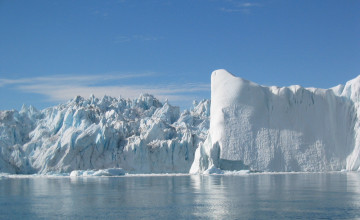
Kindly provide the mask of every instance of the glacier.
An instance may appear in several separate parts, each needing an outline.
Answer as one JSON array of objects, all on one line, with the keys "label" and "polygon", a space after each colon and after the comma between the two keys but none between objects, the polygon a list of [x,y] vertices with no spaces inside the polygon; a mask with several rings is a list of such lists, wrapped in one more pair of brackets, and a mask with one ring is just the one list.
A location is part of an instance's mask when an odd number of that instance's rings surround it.
[{"label": "glacier", "polygon": [[360,119],[360,76],[341,85],[329,89],[305,88],[298,86],[281,87],[260,85],[235,76],[223,69],[218,69],[211,74],[211,100],[194,101],[192,108],[181,112],[179,108],[166,101],[162,103],[152,95],[144,94],[135,100],[105,96],[99,99],[92,95],[88,99],[78,96],[66,103],[44,109],[40,111],[31,106],[23,106],[20,111],[14,110],[0,111],[0,173],[21,174],[70,174],[74,176],[114,176],[127,174],[177,173],[233,175],[259,171],[280,172],[303,171],[307,172],[328,171],[360,171]]},{"label": "glacier", "polygon": [[211,92],[210,129],[207,139],[201,143],[196,151],[194,162],[189,173],[207,173],[211,172],[220,173],[217,169],[224,170],[242,170],[286,172],[293,171],[305,171],[309,172],[322,171],[359,170],[360,164],[360,137],[359,132],[360,98],[360,76],[346,83],[329,89],[305,88],[300,86],[280,87],[273,86],[269,87],[260,85],[235,76],[225,70],[221,69],[213,72],[211,76]]},{"label": "glacier", "polygon": [[210,101],[194,102],[194,107],[190,110],[184,110],[181,114],[179,107],[174,107],[167,102],[162,103],[153,96],[148,94],[143,94],[138,99],[132,100],[105,96],[101,99],[91,96],[87,99],[78,96],[66,103],[39,111],[32,107],[23,106],[21,110],[0,111],[0,173],[27,174],[68,173],[75,171],[74,176],[92,173],[106,175],[110,172],[107,168],[120,169],[127,173],[188,173],[193,161],[195,151],[199,144],[206,138],[209,127]]}]

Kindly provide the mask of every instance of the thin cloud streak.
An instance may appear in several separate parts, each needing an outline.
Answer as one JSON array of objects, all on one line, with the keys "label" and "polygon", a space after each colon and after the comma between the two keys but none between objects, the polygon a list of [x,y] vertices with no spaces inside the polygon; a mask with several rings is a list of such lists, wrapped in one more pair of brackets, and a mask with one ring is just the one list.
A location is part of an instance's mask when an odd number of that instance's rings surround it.
[{"label": "thin cloud streak", "polygon": [[63,85],[49,85],[40,84],[36,85],[27,85],[17,87],[21,90],[26,92],[39,94],[46,95],[49,99],[49,101],[58,101],[63,102],[71,99],[78,95],[85,97],[89,97],[92,93],[97,97],[102,97],[106,95],[114,97],[120,97],[133,99],[139,97],[140,94],[148,93],[154,95],[161,100],[167,99],[172,101],[189,100],[193,100],[189,98],[194,96],[190,95],[195,92],[210,91],[210,85],[206,84],[193,85],[191,84],[180,85],[164,86],[159,85],[155,86],[142,86],[138,85],[130,86],[85,86]]},{"label": "thin cloud streak", "polygon": [[54,83],[58,84],[63,82],[71,84],[89,84],[94,83],[100,81],[104,81],[115,80],[135,78],[152,76],[155,74],[153,73],[130,74],[122,74],[114,73],[112,74],[97,75],[83,76],[77,76],[59,75],[55,75],[51,77],[36,77],[30,78],[10,79],[0,78],[0,87],[2,87],[8,85],[32,84],[41,83]]},{"label": "thin cloud streak", "polygon": [[14,88],[27,93],[41,94],[47,97],[47,101],[58,102],[64,102],[73,98],[78,95],[86,98],[92,94],[98,97],[102,97],[106,95],[116,97],[128,98],[133,99],[139,97],[140,94],[149,93],[161,100],[167,99],[170,101],[188,101],[193,100],[195,96],[194,93],[201,92],[210,92],[210,84],[200,83],[174,84],[161,84],[151,85],[135,84],[123,86],[121,85],[112,85],[104,86],[99,84],[111,81],[128,78],[136,78],[149,76],[153,76],[153,73],[145,73],[143,74],[103,75],[85,76],[64,76],[42,77],[15,79],[0,79],[0,86],[13,86]]},{"label": "thin cloud streak", "polygon": [[237,6],[239,7],[243,7],[247,8],[252,7],[260,7],[263,5],[256,3],[244,2],[246,3],[238,3]]},{"label": "thin cloud streak", "polygon": [[224,12],[230,13],[239,12],[245,14],[251,14],[251,9],[253,8],[260,7],[264,6],[262,4],[249,2],[241,2],[230,0],[225,1],[228,2],[230,5],[227,7],[221,7],[220,10]]}]

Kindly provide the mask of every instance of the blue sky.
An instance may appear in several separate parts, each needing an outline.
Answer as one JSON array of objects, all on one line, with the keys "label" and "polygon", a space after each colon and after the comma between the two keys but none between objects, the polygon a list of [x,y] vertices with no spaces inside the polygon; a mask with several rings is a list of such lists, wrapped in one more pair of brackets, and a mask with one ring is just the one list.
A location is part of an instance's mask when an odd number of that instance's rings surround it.
[{"label": "blue sky", "polygon": [[168,98],[171,104],[189,107],[194,99],[210,98],[210,75],[213,70],[223,68],[240,77],[265,85],[287,86],[297,84],[302,86],[327,88],[344,83],[360,74],[360,1],[356,0],[335,1],[331,0],[305,0],[299,1],[279,0],[257,1],[225,0],[122,0],[113,1],[27,0],[0,0],[0,110],[9,109],[20,109],[22,104],[31,104],[40,109],[65,102],[76,95],[89,97],[90,93],[100,97],[105,94],[117,97],[135,98],[142,92],[152,93],[162,100]]}]

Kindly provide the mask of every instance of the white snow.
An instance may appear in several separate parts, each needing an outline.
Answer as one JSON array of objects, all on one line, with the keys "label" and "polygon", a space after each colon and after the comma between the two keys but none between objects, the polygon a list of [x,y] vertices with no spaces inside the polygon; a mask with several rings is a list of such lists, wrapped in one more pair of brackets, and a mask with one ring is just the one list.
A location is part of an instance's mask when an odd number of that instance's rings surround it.
[{"label": "white snow", "polygon": [[360,77],[350,81],[344,86],[340,85],[330,89],[304,88],[300,86],[281,87],[267,87],[236,77],[225,70],[217,70],[212,73],[211,80],[211,115],[209,137],[196,151],[194,162],[189,173],[203,173],[214,166],[223,169],[246,169],[266,171],[309,171],[358,170],[360,165],[359,154],[360,150],[359,119],[356,115],[360,115]]}]

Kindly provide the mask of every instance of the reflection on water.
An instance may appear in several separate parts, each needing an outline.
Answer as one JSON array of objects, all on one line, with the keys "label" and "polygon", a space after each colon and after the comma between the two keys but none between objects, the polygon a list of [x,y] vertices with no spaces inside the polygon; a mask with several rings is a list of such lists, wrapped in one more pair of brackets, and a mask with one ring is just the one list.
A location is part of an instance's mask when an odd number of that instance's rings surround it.
[{"label": "reflection on water", "polygon": [[196,218],[215,219],[300,219],[329,218],[343,219],[348,218],[360,218],[360,173],[317,173],[313,174],[267,174],[236,176],[139,176],[112,178],[95,178],[47,178],[43,177],[25,178],[0,178],[0,219],[17,219],[28,218],[44,219],[55,218],[62,219],[66,218],[77,219],[83,218],[120,219],[140,218],[161,219],[192,219]]}]

